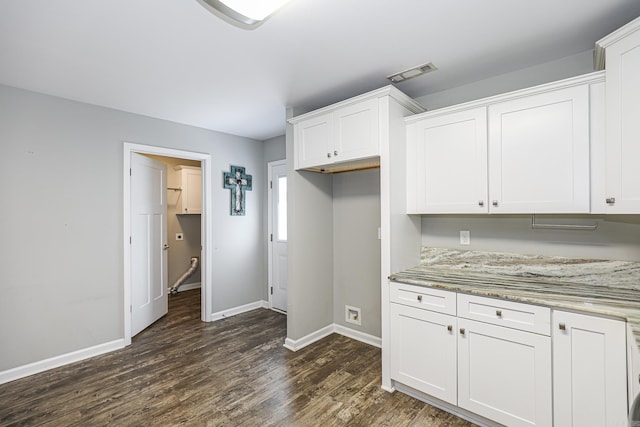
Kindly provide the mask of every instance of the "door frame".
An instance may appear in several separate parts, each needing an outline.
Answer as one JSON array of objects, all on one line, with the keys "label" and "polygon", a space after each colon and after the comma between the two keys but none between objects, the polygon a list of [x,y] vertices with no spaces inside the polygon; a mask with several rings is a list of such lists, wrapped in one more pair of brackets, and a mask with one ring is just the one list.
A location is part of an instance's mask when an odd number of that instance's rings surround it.
[{"label": "door frame", "polygon": [[131,162],[131,153],[147,154],[201,161],[202,175],[202,202],[203,210],[201,216],[201,239],[202,243],[201,260],[201,320],[209,323],[212,319],[212,306],[211,297],[213,293],[212,286],[212,259],[208,254],[213,254],[212,221],[213,193],[210,188],[212,163],[212,157],[208,154],[133,143],[123,142],[123,246],[124,252],[123,267],[123,294],[124,342],[125,346],[130,345],[132,340],[131,329],[131,250],[130,242],[131,230],[131,206],[130,202],[131,192],[131,178],[130,174]]},{"label": "door frame", "polygon": [[267,180],[269,187],[267,192],[268,196],[267,211],[268,209],[267,220],[267,236],[268,258],[268,276],[267,291],[269,308],[279,312],[281,311],[273,308],[272,295],[270,289],[273,285],[273,243],[270,237],[273,233],[273,204],[272,177],[273,179],[272,172],[273,167],[278,166],[286,165],[286,159],[282,160],[267,162]]}]

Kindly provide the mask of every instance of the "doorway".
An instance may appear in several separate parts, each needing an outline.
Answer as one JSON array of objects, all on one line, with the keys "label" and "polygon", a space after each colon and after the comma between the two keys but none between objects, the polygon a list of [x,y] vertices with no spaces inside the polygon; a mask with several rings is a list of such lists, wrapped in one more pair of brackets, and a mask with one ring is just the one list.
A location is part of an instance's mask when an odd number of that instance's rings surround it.
[{"label": "doorway", "polygon": [[[124,143],[123,153],[124,233],[124,272],[123,279],[124,287],[123,291],[124,313],[124,337],[125,345],[131,344],[132,332],[132,298],[134,282],[132,280],[132,253],[131,240],[133,224],[131,220],[132,210],[131,198],[132,194],[132,181],[131,177],[132,159],[134,153],[146,155],[176,158],[191,161],[200,162],[202,174],[201,182],[202,188],[202,212],[200,216],[200,229],[201,247],[200,258],[201,290],[201,320],[206,322],[211,321],[211,306],[212,284],[211,276],[212,262],[207,255],[213,253],[212,228],[211,217],[212,198],[210,188],[211,166],[212,160],[210,155],[201,153],[130,143]],[[176,238],[175,236],[166,236],[163,245],[170,245],[171,237]]]},{"label": "doorway", "polygon": [[270,308],[283,313],[287,312],[287,291],[288,287],[287,266],[288,261],[287,256],[287,179],[286,160],[268,162],[268,180],[269,184],[268,199],[268,226],[269,230],[268,257],[269,287],[268,291]]}]

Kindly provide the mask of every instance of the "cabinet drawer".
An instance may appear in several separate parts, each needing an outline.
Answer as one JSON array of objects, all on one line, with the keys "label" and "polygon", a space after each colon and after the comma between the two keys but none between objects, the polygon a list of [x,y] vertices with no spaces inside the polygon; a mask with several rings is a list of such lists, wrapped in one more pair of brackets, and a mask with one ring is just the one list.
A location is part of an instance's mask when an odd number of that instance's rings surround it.
[{"label": "cabinet drawer", "polygon": [[460,317],[512,328],[516,329],[550,336],[550,309],[545,307],[464,294],[458,294],[457,299],[457,309],[458,317]]},{"label": "cabinet drawer", "polygon": [[405,284],[391,282],[390,297],[391,302],[402,304],[418,308],[425,309],[445,314],[456,315],[456,293],[432,288]]}]

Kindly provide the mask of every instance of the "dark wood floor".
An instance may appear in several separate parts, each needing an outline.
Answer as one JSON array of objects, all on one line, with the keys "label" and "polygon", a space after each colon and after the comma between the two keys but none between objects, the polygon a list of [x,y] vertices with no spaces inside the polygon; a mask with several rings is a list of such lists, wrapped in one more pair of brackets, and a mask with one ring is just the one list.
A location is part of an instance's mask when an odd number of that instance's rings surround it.
[{"label": "dark wood floor", "polygon": [[295,353],[282,347],[286,331],[286,316],[263,308],[212,323],[200,323],[200,292],[196,290],[170,297],[169,314],[135,337],[131,346],[121,350],[5,384],[0,386],[0,425],[96,426],[100,425],[133,426],[153,425],[242,426],[467,426],[471,424],[400,393],[387,393],[380,389],[380,349],[334,334]]}]

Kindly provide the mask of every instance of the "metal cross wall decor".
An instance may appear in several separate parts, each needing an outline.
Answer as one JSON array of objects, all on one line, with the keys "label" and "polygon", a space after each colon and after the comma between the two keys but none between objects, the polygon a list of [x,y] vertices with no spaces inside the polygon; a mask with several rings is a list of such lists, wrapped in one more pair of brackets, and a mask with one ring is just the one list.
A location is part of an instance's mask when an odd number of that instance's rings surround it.
[{"label": "metal cross wall decor", "polygon": [[231,190],[231,204],[230,215],[235,216],[244,216],[246,212],[245,209],[245,191],[247,190],[252,191],[252,176],[245,174],[245,168],[231,165],[231,172],[223,172],[224,188]]}]

